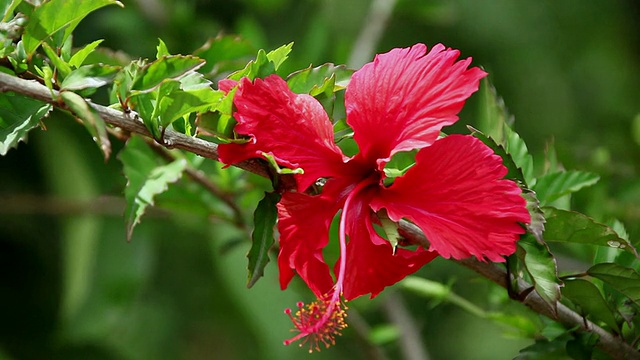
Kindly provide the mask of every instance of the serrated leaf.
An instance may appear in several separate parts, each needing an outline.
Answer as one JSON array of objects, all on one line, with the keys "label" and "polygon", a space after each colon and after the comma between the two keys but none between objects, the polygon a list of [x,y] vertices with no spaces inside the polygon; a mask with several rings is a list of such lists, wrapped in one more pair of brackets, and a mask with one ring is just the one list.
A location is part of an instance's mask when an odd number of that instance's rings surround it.
[{"label": "serrated leaf", "polygon": [[525,188],[522,192],[522,196],[526,201],[526,207],[530,215],[531,220],[526,226],[527,230],[533,235],[538,242],[544,243],[543,237],[543,233],[545,229],[545,225],[546,221],[543,210],[541,209],[540,204],[534,192],[530,190]]},{"label": "serrated leaf", "polygon": [[597,175],[592,173],[579,171],[562,171],[553,173],[546,174],[538,178],[533,189],[536,193],[538,198],[543,205],[550,203],[563,196],[578,191],[583,188],[593,185],[599,181],[600,177]]},{"label": "serrated leaf", "polygon": [[513,123],[513,118],[509,114],[502,98],[498,96],[497,92],[494,86],[489,82],[488,78],[484,78],[481,82],[479,93],[479,103],[480,107],[478,113],[478,126],[481,131],[489,137],[495,140],[499,144],[504,144],[505,137],[504,132],[504,125]]},{"label": "serrated leaf", "polygon": [[521,169],[524,177],[524,183],[530,188],[534,186],[536,180],[534,176],[533,159],[529,152],[525,142],[519,135],[506,124],[504,126],[504,137],[505,135],[504,145],[506,152],[510,155],[517,167]]},{"label": "serrated leaf", "polygon": [[9,149],[16,147],[20,141],[24,141],[27,137],[28,132],[37,126],[42,118],[50,111],[51,105],[17,94],[7,93],[0,93],[0,155],[6,155]]},{"label": "serrated leaf", "polygon": [[183,77],[196,70],[204,65],[204,60],[195,56],[187,55],[174,55],[162,57],[150,63],[138,72],[136,79],[131,90],[148,91],[152,90],[164,81],[169,79],[174,80],[178,80]]},{"label": "serrated leaf", "polygon": [[288,55],[291,51],[293,46],[293,42],[282,46],[278,48],[273,50],[266,54],[267,59],[274,64],[275,71],[277,70],[282,63],[288,58]]},{"label": "serrated leaf", "polygon": [[326,64],[314,68],[310,67],[290,74],[287,79],[287,83],[292,92],[297,93],[305,93],[314,96],[324,91],[325,84],[332,82],[331,91],[334,92],[345,88],[353,72],[342,65],[337,66],[333,64]]},{"label": "serrated leaf", "polygon": [[180,179],[188,163],[185,159],[178,159],[168,164],[159,163],[156,156],[149,148],[142,138],[133,135],[127,142],[123,151],[119,154],[119,158],[123,164],[124,173],[128,181],[125,191],[125,199],[127,203],[125,211],[125,220],[127,239],[130,240],[135,226],[139,223],[148,206],[153,206],[155,196],[167,190],[170,183],[174,183]]},{"label": "serrated leaf", "polygon": [[602,281],[612,287],[612,288],[626,296],[637,305],[640,306],[640,274],[632,268],[625,267],[614,263],[601,263],[593,266],[587,270],[587,274]]},{"label": "serrated leaf", "polygon": [[527,272],[531,277],[536,291],[545,302],[548,307],[555,313],[557,309],[557,303],[561,296],[560,290],[561,282],[557,275],[557,266],[555,258],[550,252],[546,244],[542,244],[529,237],[525,237],[518,242],[518,248],[521,250],[519,256],[523,262]]},{"label": "serrated leaf", "polygon": [[90,88],[98,88],[112,82],[120,69],[119,67],[110,66],[101,64],[93,64],[82,66],[72,71],[63,81],[61,85],[61,90],[80,90]]},{"label": "serrated leaf", "polygon": [[488,136],[480,131],[470,126],[467,126],[473,136],[479,139],[486,145],[494,151],[494,153],[502,158],[503,164],[508,170],[508,172],[505,176],[506,179],[516,180],[523,184],[526,184],[525,178],[521,168],[520,169],[514,161],[511,155],[507,153],[505,147],[497,142],[493,138]]},{"label": "serrated leaf", "polygon": [[71,58],[68,63],[71,67],[78,68],[83,64],[86,59],[104,40],[97,40],[92,42],[76,52]]},{"label": "serrated leaf", "polygon": [[611,228],[592,219],[581,213],[549,207],[542,207],[546,220],[545,231],[543,235],[546,241],[566,242],[592,245],[605,246],[622,249],[638,257],[638,253],[634,246],[628,241],[622,238]]},{"label": "serrated leaf", "polygon": [[128,104],[128,100],[133,86],[136,80],[142,72],[146,64],[145,60],[140,59],[131,62],[122,69],[115,77],[113,81],[114,85],[112,91],[112,96],[119,100]]},{"label": "serrated leaf", "polygon": [[200,69],[204,73],[208,73],[212,72],[217,73],[233,70],[243,67],[246,63],[245,59],[256,53],[255,50],[249,41],[235,36],[220,36],[213,39],[209,39],[206,44],[194,52],[195,55],[206,60],[206,64]]},{"label": "serrated leaf", "polygon": [[75,115],[82,120],[83,123],[102,152],[106,162],[109,158],[111,153],[111,145],[106,127],[106,123],[104,121],[92,107],[79,95],[75,93],[67,91],[62,91],[60,95],[64,102]]},{"label": "serrated leaf", "polygon": [[582,314],[589,317],[593,321],[602,321],[613,330],[617,333],[620,333],[620,328],[616,320],[613,310],[605,300],[600,291],[594,284],[586,280],[580,279],[573,279],[564,281],[564,286],[562,290],[562,294],[581,309]]},{"label": "serrated leaf", "polygon": [[64,31],[63,36],[61,38],[61,44],[65,41],[82,19],[92,12],[107,5],[116,5],[123,6],[119,1],[111,0],[51,0],[37,7],[30,16],[29,21],[25,29],[22,41],[24,45],[25,52],[30,57],[44,40],[54,35],[59,31]]},{"label": "serrated leaf", "polygon": [[264,273],[264,269],[269,261],[268,253],[274,242],[274,235],[273,231],[277,218],[277,210],[276,205],[280,199],[280,194],[273,192],[265,194],[264,198],[260,201],[254,213],[253,221],[254,227],[252,234],[252,245],[247,255],[248,261],[248,274],[247,287],[252,287]]}]

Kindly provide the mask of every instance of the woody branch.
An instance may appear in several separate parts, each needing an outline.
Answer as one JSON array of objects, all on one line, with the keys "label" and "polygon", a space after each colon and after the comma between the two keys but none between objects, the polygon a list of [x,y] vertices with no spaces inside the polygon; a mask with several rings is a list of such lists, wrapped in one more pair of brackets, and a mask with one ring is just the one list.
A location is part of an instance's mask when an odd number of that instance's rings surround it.
[{"label": "woody branch", "polygon": [[[557,312],[553,312],[536,292],[532,292],[522,299],[517,299],[534,311],[559,322],[569,328],[576,327],[599,335],[597,346],[615,359],[640,359],[640,353],[621,338],[612,334],[560,303],[557,304]],[[58,101],[59,94],[56,90],[51,91],[45,86],[35,81],[23,79],[0,72],[0,92],[15,92],[40,101],[51,104],[55,107],[64,108],[64,104]],[[170,130],[165,130],[161,145],[167,148],[178,148],[217,161],[218,157],[217,144]],[[100,105],[89,103],[105,121],[105,122],[123,131],[134,133],[147,137],[152,137],[142,122],[133,112],[127,113]],[[510,282],[506,270],[491,263],[482,262],[472,258],[460,260],[453,260],[501,286],[507,288]],[[403,220],[400,225],[401,234],[411,243],[419,244],[428,248],[429,244],[423,233],[414,225]],[[268,165],[254,160],[249,160],[233,165],[239,168],[265,177],[269,177]],[[517,292],[522,292],[532,286],[519,279]]]}]

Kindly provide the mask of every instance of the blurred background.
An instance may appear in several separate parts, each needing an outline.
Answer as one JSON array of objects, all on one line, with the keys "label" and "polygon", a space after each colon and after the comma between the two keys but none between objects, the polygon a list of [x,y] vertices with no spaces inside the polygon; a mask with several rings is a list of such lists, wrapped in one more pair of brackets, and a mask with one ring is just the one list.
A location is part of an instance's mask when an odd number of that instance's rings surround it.
[{"label": "blurred background", "polygon": [[[179,206],[191,184],[183,180],[157,201],[173,210],[152,209],[127,243],[123,218],[125,177],[115,155],[106,164],[84,129],[67,116],[54,116],[46,121],[47,131],[33,130],[29,141],[0,160],[0,359],[379,359],[512,359],[520,349],[533,343],[529,333],[492,322],[441,299],[427,298],[393,287],[372,301],[362,298],[352,302],[348,328],[335,347],[310,355],[296,346],[283,347],[291,325],[283,310],[311,297],[308,290],[295,281],[286,292],[279,291],[274,257],[263,278],[253,289],[246,289],[246,254],[249,245],[247,232],[207,216],[205,212]],[[103,45],[134,57],[154,58],[159,37],[165,41],[171,53],[191,53],[217,34],[239,34],[255,49],[272,49],[294,41],[291,57],[283,66],[291,71],[328,62],[359,67],[376,53],[421,42],[431,45],[441,42],[484,67],[515,119],[515,127],[538,160],[552,143],[565,167],[598,172],[603,178],[596,186],[573,197],[571,206],[601,221],[617,218],[625,224],[633,242],[640,236],[640,4],[633,0],[511,1],[507,0],[213,0],[124,0],[125,8],[106,7],[86,18],[75,32],[76,46],[104,38]],[[483,311],[509,311],[527,317],[525,310],[507,300],[505,292],[456,264],[440,259],[420,270],[419,275],[445,284]],[[460,124],[448,132],[465,132],[465,124],[475,124],[478,102],[476,95],[462,112]],[[265,184],[232,169],[222,173],[227,188],[240,187],[241,183]],[[261,194],[257,191],[239,198],[248,220]],[[114,142],[114,154],[123,145]]]}]

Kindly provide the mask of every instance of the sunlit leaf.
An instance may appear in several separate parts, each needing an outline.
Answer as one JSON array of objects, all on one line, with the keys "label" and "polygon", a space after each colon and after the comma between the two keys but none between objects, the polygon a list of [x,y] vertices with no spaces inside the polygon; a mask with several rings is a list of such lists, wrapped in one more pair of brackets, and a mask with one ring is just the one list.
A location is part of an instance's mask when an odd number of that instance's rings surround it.
[{"label": "sunlit leaf", "polygon": [[353,72],[342,65],[337,66],[333,64],[326,64],[314,68],[310,67],[293,73],[287,78],[287,83],[293,93],[304,93],[316,95],[324,90],[323,87],[333,78],[331,89],[332,92],[340,90],[345,88]]},{"label": "sunlit leaf", "polygon": [[62,78],[66,77],[72,70],[70,66],[63,59],[59,57],[55,50],[45,43],[43,45],[43,49],[49,60],[51,64],[58,72]]},{"label": "sunlit leaf", "polygon": [[603,297],[599,289],[592,283],[586,280],[580,279],[572,279],[564,281],[564,286],[562,290],[562,294],[581,309],[582,314],[589,317],[593,321],[602,321],[613,330],[620,334],[620,328],[617,322],[612,309]]},{"label": "sunlit leaf", "polygon": [[63,43],[83,18],[84,18],[90,13],[105,6],[115,4],[123,6],[119,1],[111,0],[51,0],[37,7],[30,17],[24,32],[23,39],[24,48],[27,54],[31,56],[42,42],[59,31],[64,31],[62,38]]},{"label": "sunlit leaf", "polygon": [[274,64],[275,70],[277,70],[282,63],[287,59],[289,54],[291,51],[293,46],[293,42],[282,46],[274,50],[273,50],[266,54],[267,59]]},{"label": "sunlit leaf", "polygon": [[78,68],[82,65],[88,56],[101,44],[103,40],[97,40],[92,42],[76,52],[70,59],[69,64],[71,67]]},{"label": "sunlit leaf", "polygon": [[83,123],[102,152],[106,161],[110,157],[111,151],[111,144],[108,135],[105,122],[91,106],[78,94],[68,91],[64,91],[60,93],[60,95],[64,102],[75,115],[83,121]]},{"label": "sunlit leaf", "polygon": [[119,158],[123,164],[124,173],[128,181],[125,191],[126,206],[125,213],[125,221],[127,237],[130,241],[135,226],[139,223],[148,206],[153,206],[155,196],[167,190],[169,184],[179,181],[188,162],[184,159],[179,159],[167,164],[158,163],[157,157],[149,148],[142,138],[133,135],[128,141],[123,151],[119,154]]},{"label": "sunlit leaf", "polygon": [[548,307],[555,313],[557,308],[557,302],[561,296],[560,292],[561,282],[558,278],[557,273],[557,266],[555,258],[550,252],[547,246],[529,237],[525,237],[517,243],[519,248],[518,255],[522,260],[527,271],[533,281],[535,290],[545,302]]},{"label": "sunlit leaf", "polygon": [[640,274],[633,269],[614,263],[601,263],[593,266],[587,270],[588,275],[601,280],[612,288],[626,296],[636,304],[640,306]]},{"label": "sunlit leaf", "polygon": [[549,207],[542,207],[545,214],[546,222],[544,236],[545,241],[565,242],[594,245],[623,249],[633,254],[637,257],[638,253],[634,246],[628,241],[620,237],[611,227],[601,224],[581,213]]},{"label": "sunlit leaf", "polygon": [[1,4],[0,9],[0,14],[2,14],[2,22],[8,22],[13,15],[14,11],[19,4],[23,1],[21,0],[3,0],[0,4]]},{"label": "sunlit leaf", "polygon": [[264,269],[269,261],[268,253],[274,242],[274,228],[277,218],[277,211],[276,204],[281,198],[277,192],[265,193],[264,198],[260,201],[254,213],[253,223],[254,227],[252,234],[252,245],[247,255],[248,260],[248,274],[247,287],[252,287],[264,273]]},{"label": "sunlit leaf", "polygon": [[171,55],[165,43],[162,39],[159,39],[159,43],[157,47],[156,48],[156,59],[159,59],[163,57],[169,56]]},{"label": "sunlit leaf", "polygon": [[72,71],[63,81],[61,85],[61,89],[66,90],[78,90],[90,88],[98,88],[112,82],[120,69],[119,67],[97,64],[80,66],[78,69]]},{"label": "sunlit leaf", "polygon": [[543,205],[550,203],[563,196],[578,191],[583,188],[593,185],[598,182],[599,176],[593,173],[578,171],[561,171],[563,172],[558,172],[546,174],[538,178],[533,190],[535,191],[538,198]]},{"label": "sunlit leaf", "polygon": [[16,147],[19,142],[26,140],[28,132],[37,126],[42,118],[49,112],[51,106],[36,100],[21,95],[9,93],[0,93],[0,155],[5,155],[12,148]]},{"label": "sunlit leaf", "polygon": [[204,65],[204,60],[200,58],[189,55],[174,55],[162,57],[150,63],[140,70],[132,87],[133,90],[144,91],[148,91],[154,88],[165,80],[169,79],[178,80]]}]

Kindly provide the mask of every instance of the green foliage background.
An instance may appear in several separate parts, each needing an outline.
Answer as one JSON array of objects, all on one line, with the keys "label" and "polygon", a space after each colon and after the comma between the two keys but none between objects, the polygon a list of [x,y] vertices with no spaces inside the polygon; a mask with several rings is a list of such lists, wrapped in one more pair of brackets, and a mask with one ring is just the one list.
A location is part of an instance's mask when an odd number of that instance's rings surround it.
[{"label": "green foliage background", "polygon": [[[279,290],[275,266],[267,266],[265,277],[250,290],[246,289],[247,234],[180,203],[181,186],[159,197],[158,202],[183,211],[170,212],[155,208],[138,227],[128,244],[123,222],[125,177],[115,156],[106,163],[83,128],[62,115],[47,121],[47,132],[32,131],[28,146],[23,144],[0,160],[0,359],[299,359],[307,356],[305,350],[281,345],[291,325],[282,310],[310,297],[307,290],[297,282],[286,293]],[[603,222],[616,217],[625,224],[633,242],[640,234],[640,3],[632,0],[552,1],[465,0],[447,1],[398,0],[376,52],[423,42],[431,46],[438,42],[461,50],[463,57],[473,56],[475,64],[484,66],[516,120],[515,127],[536,157],[552,142],[564,167],[600,173],[602,181],[570,199],[572,206]],[[352,55],[358,34],[366,24],[372,2],[363,0],[341,1],[248,0],[222,1],[137,0],[124,2],[126,8],[108,7],[91,14],[76,30],[74,42],[78,45],[105,38],[103,45],[137,57],[153,57],[160,37],[172,53],[190,53],[218,33],[241,34],[256,49],[272,49],[293,41],[295,50],[284,66],[290,71],[327,62],[361,65]],[[533,342],[510,329],[498,326],[449,303],[400,292],[432,359],[508,359]],[[424,277],[453,285],[453,290],[485,310],[519,307],[507,301],[506,294],[453,263],[439,259],[420,271]],[[381,344],[391,359],[403,357],[395,329],[389,327],[387,304],[396,300],[390,291],[371,301],[359,298],[351,305],[372,329],[371,340]],[[354,329],[346,331],[335,347],[310,358],[369,358]],[[580,268],[581,254],[558,248],[560,271]],[[477,95],[463,111],[457,131],[466,131],[464,124],[477,124]],[[232,188],[248,181],[245,174],[233,168],[220,179],[221,185]],[[249,218],[262,193],[257,191],[241,199]],[[123,145],[114,141],[114,154]]]}]

